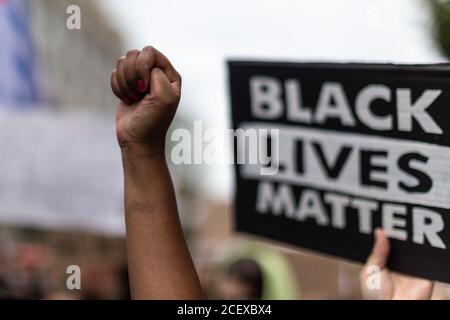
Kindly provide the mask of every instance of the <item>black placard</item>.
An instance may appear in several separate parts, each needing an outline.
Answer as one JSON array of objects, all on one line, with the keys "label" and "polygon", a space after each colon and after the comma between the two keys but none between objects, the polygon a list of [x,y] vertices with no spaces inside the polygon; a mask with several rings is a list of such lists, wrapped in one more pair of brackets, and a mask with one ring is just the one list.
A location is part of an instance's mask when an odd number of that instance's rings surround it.
[{"label": "black placard", "polygon": [[[325,253],[362,262],[366,260],[373,243],[373,231],[381,225],[391,240],[391,253],[388,265],[393,270],[441,281],[450,282],[450,66],[437,65],[341,64],[254,62],[233,61],[229,63],[229,73],[233,127],[235,131],[236,192],[235,197],[235,226],[237,230],[262,236]],[[257,158],[257,163],[252,162],[250,154],[262,151],[267,157]],[[268,154],[260,143],[263,140],[268,141]],[[251,144],[252,134],[257,136],[257,144]],[[260,163],[271,158],[269,165]]]}]

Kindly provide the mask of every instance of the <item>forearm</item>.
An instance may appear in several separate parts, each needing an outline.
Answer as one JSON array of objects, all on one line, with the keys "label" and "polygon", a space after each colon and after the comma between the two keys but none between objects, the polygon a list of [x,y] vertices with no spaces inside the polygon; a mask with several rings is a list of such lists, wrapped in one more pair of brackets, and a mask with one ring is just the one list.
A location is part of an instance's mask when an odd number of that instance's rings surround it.
[{"label": "forearm", "polygon": [[182,231],[178,215],[176,200],[170,176],[164,156],[164,148],[146,148],[131,146],[122,149],[125,185],[125,207],[127,238],[127,251],[132,295],[134,299],[201,299],[202,295],[199,281],[188,250]]}]

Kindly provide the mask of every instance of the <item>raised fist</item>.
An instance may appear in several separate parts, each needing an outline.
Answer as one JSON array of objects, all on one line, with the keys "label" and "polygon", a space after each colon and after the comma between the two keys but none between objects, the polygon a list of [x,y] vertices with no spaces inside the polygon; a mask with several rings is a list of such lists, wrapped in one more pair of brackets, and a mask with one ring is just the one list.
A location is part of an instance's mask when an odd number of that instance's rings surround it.
[{"label": "raised fist", "polygon": [[159,146],[164,144],[166,132],[172,121],[179,103],[181,91],[181,77],[164,55],[152,47],[148,46],[141,51],[137,50],[132,50],[118,60],[117,65],[111,76],[111,86],[114,93],[121,101],[118,106],[116,125],[118,142],[122,148],[131,144],[135,144],[147,146]]}]

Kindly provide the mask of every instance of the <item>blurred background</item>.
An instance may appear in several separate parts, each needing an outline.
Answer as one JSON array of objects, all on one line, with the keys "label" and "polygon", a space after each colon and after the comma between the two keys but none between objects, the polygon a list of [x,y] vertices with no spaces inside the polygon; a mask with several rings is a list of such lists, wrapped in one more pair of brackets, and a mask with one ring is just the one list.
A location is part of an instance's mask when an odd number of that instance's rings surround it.
[{"label": "blurred background", "polygon": [[[152,45],[167,55],[183,77],[183,97],[173,128],[192,128],[194,121],[200,120],[205,128],[223,130],[231,127],[225,60],[232,58],[296,61],[428,63],[446,62],[450,53],[450,1],[426,0],[290,0],[270,1],[244,0],[189,1],[119,0],[0,0],[0,299],[129,299],[125,256],[121,161],[115,138],[114,117],[116,101],[109,88],[109,78],[118,58],[130,49]],[[210,298],[329,299],[360,299],[359,280],[360,265],[232,232],[233,174],[230,165],[171,165],[184,230],[205,291]],[[70,275],[66,271],[71,264],[81,268],[81,290],[68,290],[66,280]],[[450,287],[440,283],[433,294],[436,299],[450,299]],[[216,146],[223,157],[231,157],[229,145]],[[73,24],[78,15],[80,28]]]}]

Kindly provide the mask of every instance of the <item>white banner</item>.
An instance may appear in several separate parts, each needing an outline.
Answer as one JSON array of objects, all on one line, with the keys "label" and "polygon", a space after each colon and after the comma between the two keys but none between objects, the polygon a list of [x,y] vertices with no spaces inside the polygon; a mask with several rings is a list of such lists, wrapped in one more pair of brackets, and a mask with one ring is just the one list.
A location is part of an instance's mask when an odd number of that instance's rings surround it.
[{"label": "white banner", "polygon": [[67,114],[16,112],[16,113],[0,113],[0,222],[18,225],[65,229],[80,229],[119,235],[124,234],[123,201],[123,180],[120,151],[115,138],[115,120],[111,117],[107,118],[82,115]]}]

